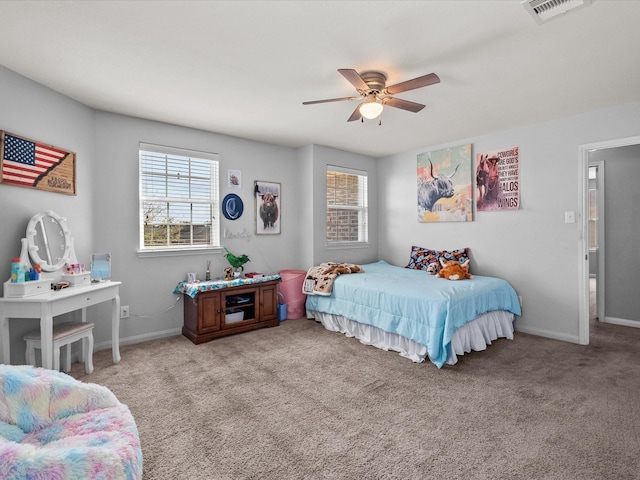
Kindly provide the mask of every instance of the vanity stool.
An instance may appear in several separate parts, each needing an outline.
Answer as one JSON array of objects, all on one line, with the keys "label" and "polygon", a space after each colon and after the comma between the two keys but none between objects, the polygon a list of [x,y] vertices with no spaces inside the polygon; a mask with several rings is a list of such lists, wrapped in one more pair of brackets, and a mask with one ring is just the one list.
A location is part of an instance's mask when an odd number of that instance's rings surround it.
[{"label": "vanity stool", "polygon": [[[93,363],[92,359],[94,343],[93,334],[94,323],[86,322],[65,322],[53,326],[53,369],[59,372],[60,366],[60,347],[65,346],[66,353],[63,368],[65,372],[69,372],[71,368],[71,344],[79,340],[83,340],[83,353],[86,373],[89,374],[93,372]],[[25,356],[27,363],[35,367],[35,348],[41,349],[41,342],[40,329],[27,333],[24,337],[26,344],[26,351]]]}]

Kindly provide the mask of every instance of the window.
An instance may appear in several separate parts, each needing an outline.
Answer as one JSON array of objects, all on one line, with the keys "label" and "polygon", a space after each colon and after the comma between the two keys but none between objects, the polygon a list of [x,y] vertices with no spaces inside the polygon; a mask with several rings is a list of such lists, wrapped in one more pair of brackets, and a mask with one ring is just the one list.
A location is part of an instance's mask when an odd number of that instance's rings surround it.
[{"label": "window", "polygon": [[598,235],[598,223],[597,200],[597,189],[589,189],[589,214],[588,227],[589,245],[589,249],[594,250],[598,248],[598,243],[597,239]]},{"label": "window", "polygon": [[366,172],[328,165],[327,170],[327,244],[350,243],[364,243],[368,241],[368,211],[367,176]]},{"label": "window", "polygon": [[599,171],[597,166],[589,166],[588,171],[589,186],[588,195],[588,245],[590,250],[596,250],[598,247],[598,192],[597,188],[598,180],[598,173]]},{"label": "window", "polygon": [[218,155],[141,143],[139,152],[140,172],[140,251],[187,250],[220,246],[219,226],[218,179]]}]

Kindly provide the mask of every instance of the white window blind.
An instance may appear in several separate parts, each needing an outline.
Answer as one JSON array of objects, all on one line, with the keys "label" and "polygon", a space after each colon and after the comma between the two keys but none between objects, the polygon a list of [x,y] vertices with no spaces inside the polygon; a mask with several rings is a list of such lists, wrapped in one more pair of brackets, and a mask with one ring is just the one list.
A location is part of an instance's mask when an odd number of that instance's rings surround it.
[{"label": "white window blind", "polygon": [[366,172],[337,166],[327,165],[327,244],[354,243],[364,243],[368,241],[368,209],[367,176]]},{"label": "white window blind", "polygon": [[219,207],[218,196],[219,174],[218,155],[216,154],[141,143],[139,152],[140,172],[140,249],[145,251],[175,249],[184,250],[220,246],[219,228]]}]

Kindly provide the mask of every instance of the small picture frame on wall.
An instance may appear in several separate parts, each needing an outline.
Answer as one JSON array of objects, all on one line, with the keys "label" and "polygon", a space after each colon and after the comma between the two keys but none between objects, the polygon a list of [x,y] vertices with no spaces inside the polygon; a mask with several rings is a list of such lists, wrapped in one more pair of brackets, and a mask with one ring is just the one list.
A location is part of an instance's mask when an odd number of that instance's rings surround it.
[{"label": "small picture frame on wall", "polygon": [[254,184],[255,208],[256,234],[267,235],[281,234],[281,183],[262,181],[256,180]]},{"label": "small picture frame on wall", "polygon": [[95,253],[91,255],[91,280],[93,283],[106,281],[111,278],[111,253]]},{"label": "small picture frame on wall", "polygon": [[242,190],[242,173],[240,170],[236,170],[228,169],[227,172],[227,188],[230,190]]}]

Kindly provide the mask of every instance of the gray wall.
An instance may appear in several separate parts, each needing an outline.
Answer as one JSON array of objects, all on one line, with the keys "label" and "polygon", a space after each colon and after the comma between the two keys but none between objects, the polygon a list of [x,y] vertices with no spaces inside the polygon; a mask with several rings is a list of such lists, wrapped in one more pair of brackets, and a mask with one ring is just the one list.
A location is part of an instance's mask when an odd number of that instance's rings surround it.
[{"label": "gray wall", "polygon": [[[580,264],[586,260],[579,255],[582,238],[582,203],[580,165],[584,160],[579,157],[579,146],[609,140],[636,136],[640,130],[640,102],[533,125],[460,140],[446,145],[434,145],[380,159],[378,174],[381,205],[379,220],[379,257],[401,266],[408,262],[411,244],[434,249],[450,249],[469,247],[472,253],[472,273],[502,277],[509,280],[523,300],[523,315],[516,321],[516,329],[520,331],[579,343]],[[475,221],[468,223],[418,223],[416,219],[416,154],[471,142],[475,153],[516,146],[520,146],[520,165],[521,209],[516,211],[492,212],[476,212]],[[564,224],[564,211],[576,211],[576,224]],[[626,206],[627,211],[640,203],[637,199]]]},{"label": "gray wall", "polygon": [[[25,237],[27,224],[32,215],[39,211],[52,210],[64,217],[76,240],[75,249],[79,259],[87,264],[92,252],[93,234],[92,221],[94,217],[93,202],[95,151],[95,114],[93,110],[0,66],[0,129],[25,137],[76,152],[76,179],[77,195],[73,196],[8,185],[0,184],[0,278],[3,282],[9,279],[11,258],[20,255],[20,239]],[[11,321],[12,362],[21,362],[24,357],[24,342],[22,338],[26,332],[38,326],[37,320]]]},{"label": "gray wall", "polygon": [[[300,195],[297,169],[294,161],[295,153],[292,149],[212,133],[103,112],[96,112],[96,152],[93,219],[94,237],[93,250],[112,252],[112,276],[123,281],[121,292],[121,303],[130,306],[132,318],[122,321],[121,337],[132,341],[179,332],[183,321],[181,296],[171,294],[175,286],[189,272],[198,272],[203,279],[208,259],[212,262],[212,276],[221,276],[228,263],[222,254],[199,254],[139,258],[138,183],[138,157],[139,141],[220,154],[220,199],[229,193],[225,181],[227,168],[242,171],[242,190],[236,192],[244,202],[244,214],[237,220],[231,221],[221,217],[220,227],[222,234],[226,230],[237,236],[221,239],[223,245],[236,254],[247,254],[251,260],[245,268],[266,273],[277,273],[280,269],[300,268],[299,235],[298,219],[300,212],[297,200]],[[255,235],[253,190],[255,179],[281,183],[281,235]],[[101,324],[100,338],[108,340],[108,325]],[[249,238],[237,237],[241,232],[250,232]]]},{"label": "gray wall", "polygon": [[637,182],[640,178],[640,145],[598,150],[589,154],[589,161],[604,161],[605,178],[604,195],[605,210],[604,214],[605,224],[605,320],[610,321],[630,320],[640,322],[640,295],[638,295],[638,286],[637,274],[640,270],[640,258],[635,251],[635,244],[640,238],[640,193]]},{"label": "gray wall", "polygon": [[313,177],[314,158],[313,153],[313,145],[307,145],[296,150],[296,161],[299,174],[301,193],[298,202],[300,213],[298,220],[298,224],[300,231],[300,243],[301,263],[307,265],[314,265],[315,261],[314,254],[314,246],[317,238],[314,236],[315,224],[319,216],[314,214],[314,193],[315,183]]},{"label": "gray wall", "polygon": [[[305,162],[308,180],[311,173],[312,182],[311,189],[305,191],[301,201],[305,206],[305,211],[312,213],[313,222],[310,230],[304,232],[305,238],[309,240],[302,242],[303,257],[311,260],[312,265],[328,261],[359,263],[368,263],[378,260],[378,204],[377,187],[378,181],[376,160],[366,156],[317,145],[313,145],[309,148],[302,149],[299,153],[299,159]],[[369,240],[367,246],[351,248],[337,247],[328,247],[326,243],[326,220],[327,216],[326,199],[326,179],[327,165],[332,165],[355,169],[367,172],[369,212]]]}]

